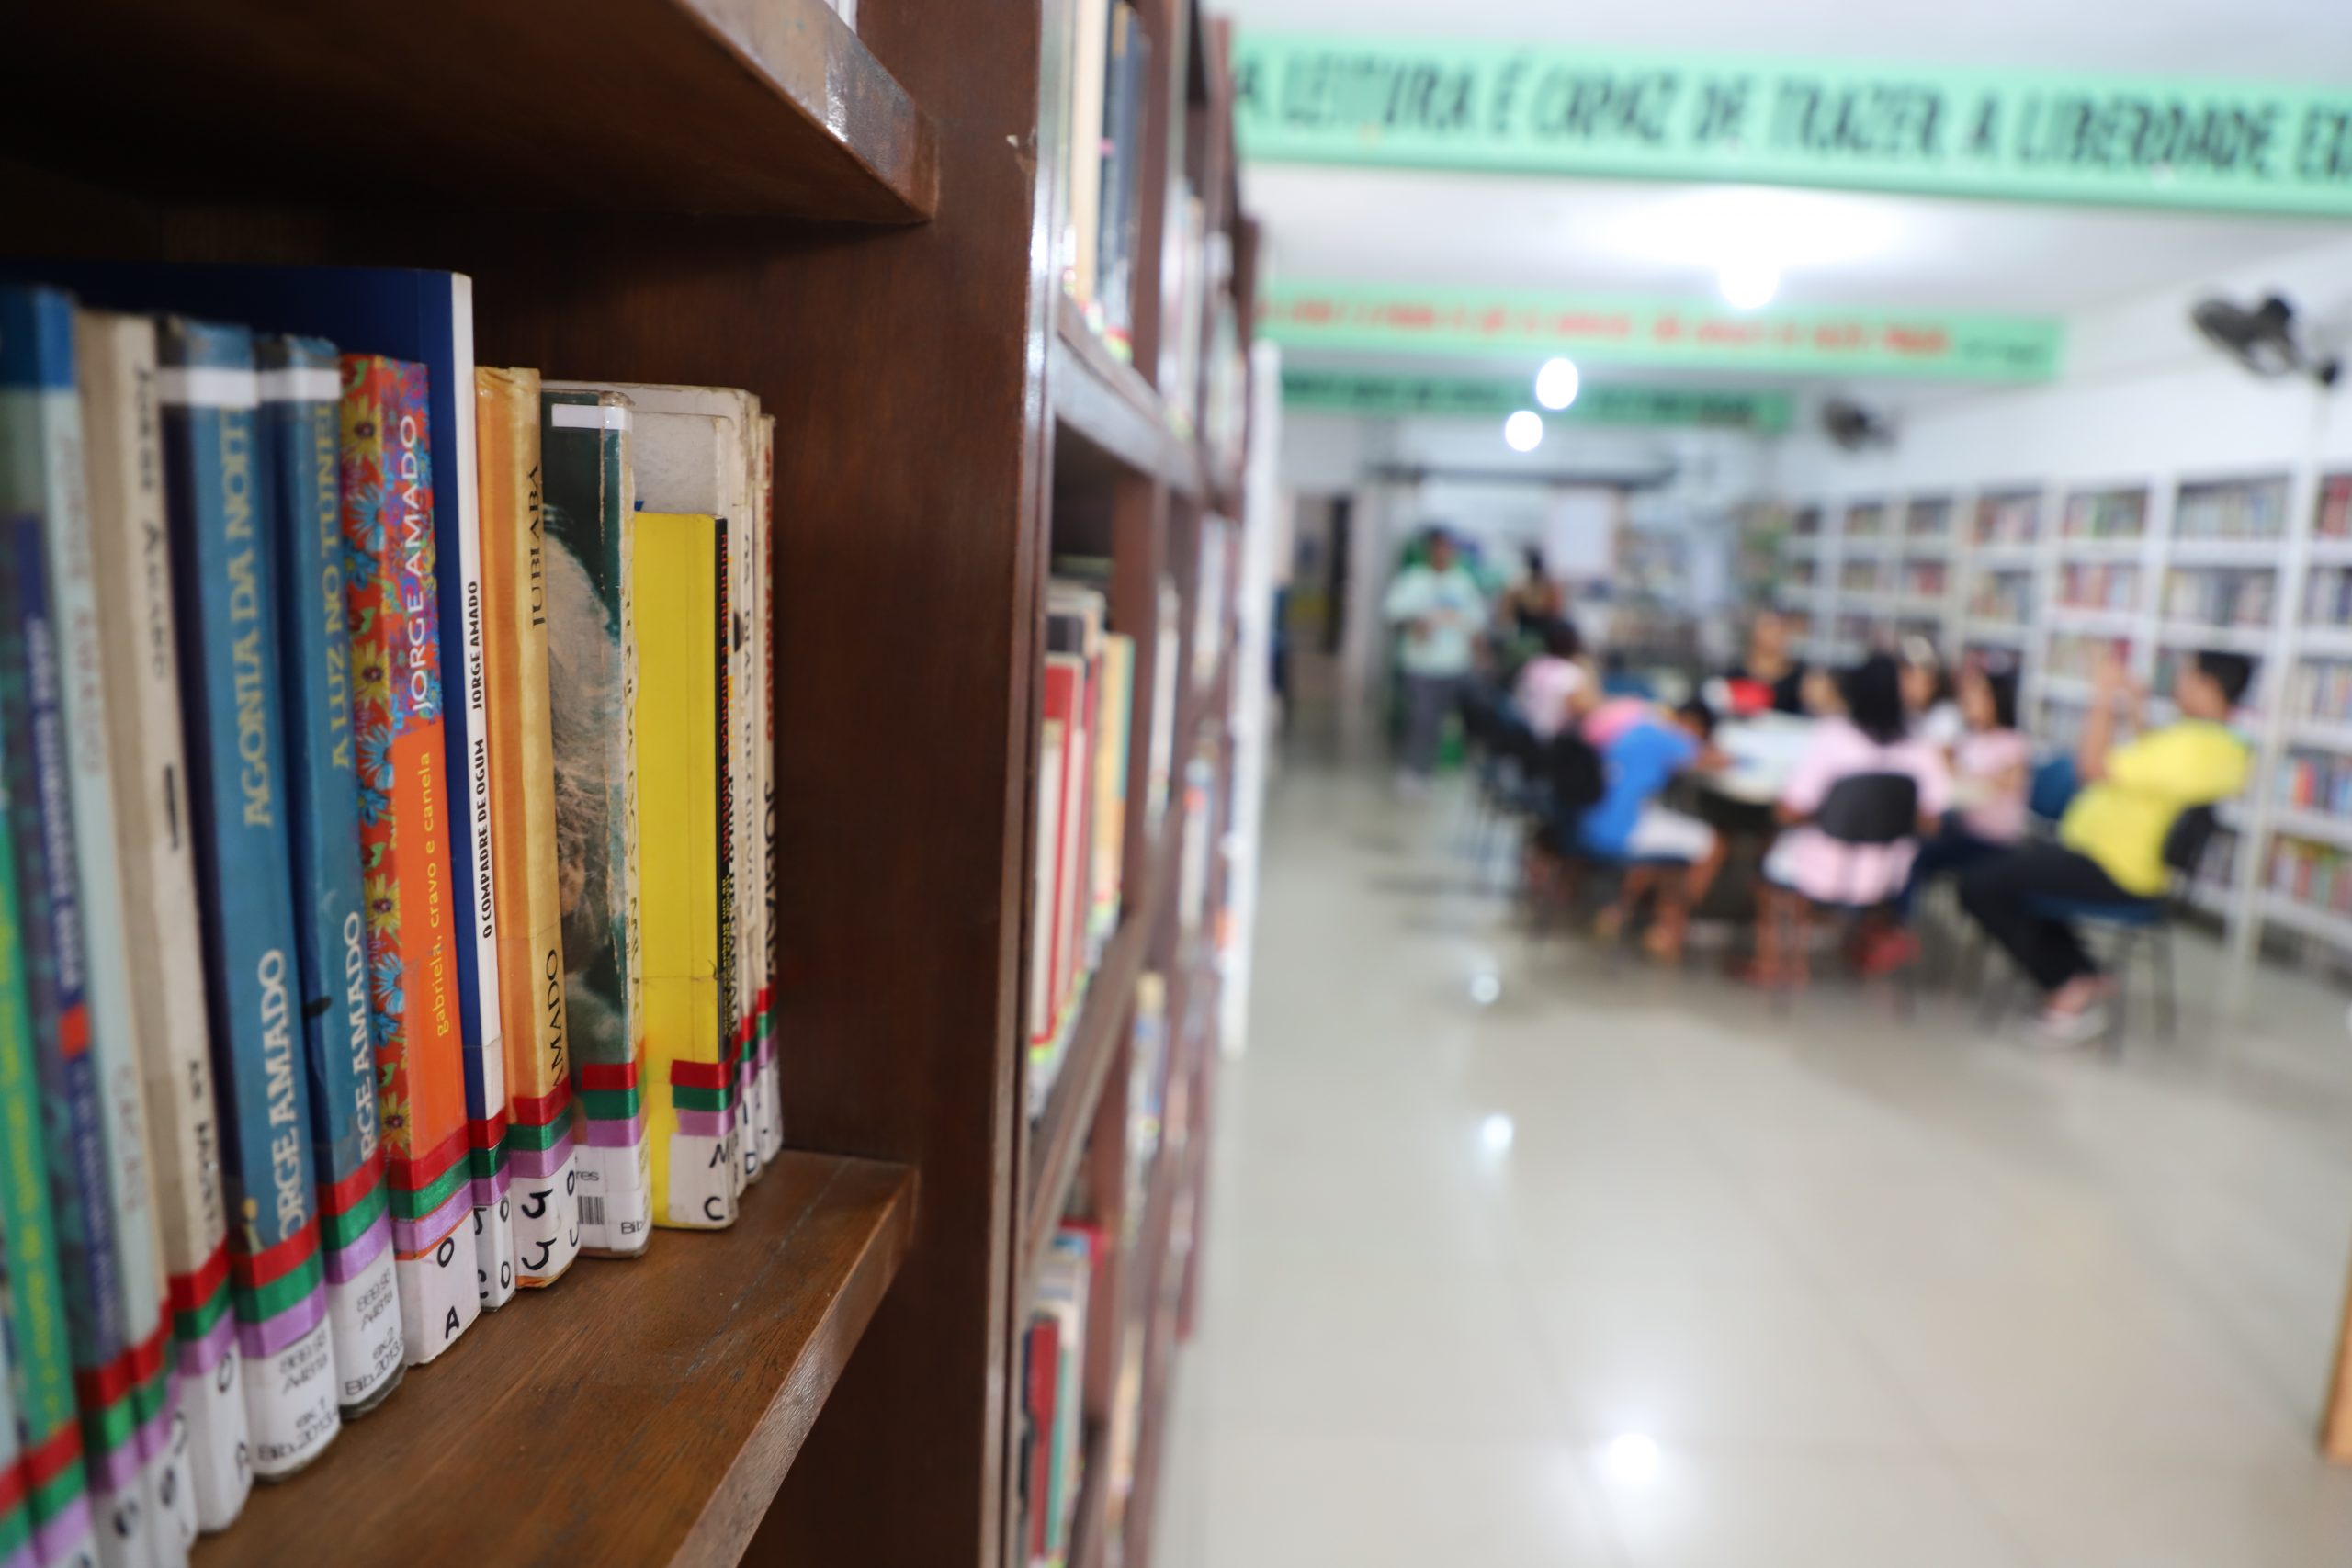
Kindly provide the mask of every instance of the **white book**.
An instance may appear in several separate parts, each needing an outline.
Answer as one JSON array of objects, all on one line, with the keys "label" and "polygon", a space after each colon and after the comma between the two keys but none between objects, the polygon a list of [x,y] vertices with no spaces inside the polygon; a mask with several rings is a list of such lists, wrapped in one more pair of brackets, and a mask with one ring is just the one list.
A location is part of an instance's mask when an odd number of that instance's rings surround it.
[{"label": "white book", "polygon": [[77,364],[84,404],[99,621],[126,941],[144,960],[131,966],[129,1001],[139,1045],[164,1259],[177,1325],[170,1352],[180,1417],[172,1440],[186,1450],[192,1484],[182,1495],[202,1530],[221,1530],[238,1516],[250,1491],[249,1431],[227,1267],[227,1220],[207,1011],[188,999],[203,997],[204,976],[182,729],[171,558],[164,518],[154,328],[149,318],[84,311],[76,317]]},{"label": "white book", "polygon": [[752,665],[755,720],[752,750],[756,784],[752,804],[759,819],[755,941],[751,953],[755,973],[752,1042],[756,1059],[752,1077],[757,1157],[763,1169],[779,1156],[783,1145],[783,1113],[776,1049],[774,987],[776,979],[778,869],[775,761],[775,669],[774,497],[775,418],[763,414],[756,423],[755,504],[756,537],[753,558],[753,637],[757,651]]},{"label": "white book", "polygon": [[[71,802],[73,857],[78,873],[89,1057],[103,1096],[107,1194],[116,1227],[116,1309],[130,1346],[166,1345],[171,1329],[135,1017],[130,1007],[131,968],[116,836],[86,463],[79,399],[71,379],[62,376],[37,388],[10,388],[6,396],[23,404],[11,424],[17,436],[0,455],[0,473],[16,470],[6,502],[20,504],[28,480],[41,514]],[[115,1483],[94,1471],[93,1501],[104,1563],[184,1564],[197,1526],[187,1454],[172,1444],[168,1379],[164,1402],[134,1433],[137,1464]]]},{"label": "white book", "polygon": [[[638,422],[633,435],[637,493],[642,510],[713,515],[727,523],[730,629],[729,675],[727,781],[729,857],[725,941],[732,955],[722,1025],[740,1061],[747,1060],[754,1043],[756,973],[747,917],[764,870],[758,840],[763,812],[752,778],[757,721],[750,695],[758,675],[749,608],[755,600],[759,540],[757,510],[767,487],[757,439],[761,422],[758,398],[739,389],[643,383],[552,382],[547,388],[616,391],[628,397]],[[750,1099],[754,1075],[740,1077],[733,1154],[740,1181],[752,1179],[745,1168],[761,1160],[756,1115]],[[677,423],[682,418],[717,421],[707,449],[701,426]]]}]

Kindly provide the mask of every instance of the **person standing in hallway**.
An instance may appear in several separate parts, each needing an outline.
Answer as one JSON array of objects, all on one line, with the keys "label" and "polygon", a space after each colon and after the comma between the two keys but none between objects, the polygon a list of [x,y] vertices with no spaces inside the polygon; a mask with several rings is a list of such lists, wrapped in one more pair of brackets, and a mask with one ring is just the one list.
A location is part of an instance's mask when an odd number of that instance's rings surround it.
[{"label": "person standing in hallway", "polygon": [[1407,694],[1407,729],[1398,781],[1400,791],[1408,795],[1425,792],[1433,775],[1444,722],[1473,667],[1477,635],[1487,621],[1487,601],[1475,577],[1461,561],[1453,537],[1441,526],[1428,531],[1423,562],[1405,566],[1388,589],[1384,606],[1385,619],[1403,632],[1399,665]]},{"label": "person standing in hallway", "polygon": [[2037,898],[2113,904],[2159,897],[2168,883],[2164,847],[2182,813],[2225,800],[2244,789],[2250,767],[2250,752],[2227,722],[2254,677],[2252,661],[2238,654],[2208,650],[2180,661],[2173,693],[2180,718],[2119,747],[2112,744],[2118,708],[2129,701],[2134,728],[2140,725],[2147,694],[2132,683],[2120,660],[2110,659],[2099,671],[2075,762],[2080,792],[2064,810],[2057,842],[2029,841],[1963,874],[1960,898],[1971,916],[2012,955],[2046,998],[2040,1020],[2045,1032],[2060,1040],[2085,1040],[2100,1032],[2115,982],[2094,963],[2070,922],[2036,909]]}]

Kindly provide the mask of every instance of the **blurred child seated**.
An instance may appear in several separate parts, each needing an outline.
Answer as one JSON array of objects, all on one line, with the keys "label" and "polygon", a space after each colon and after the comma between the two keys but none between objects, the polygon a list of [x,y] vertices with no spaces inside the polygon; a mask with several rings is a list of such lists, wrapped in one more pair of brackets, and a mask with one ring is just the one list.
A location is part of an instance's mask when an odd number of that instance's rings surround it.
[{"label": "blurred child seated", "polygon": [[1821,720],[1783,789],[1775,815],[1787,826],[1763,861],[1756,958],[1745,977],[1766,987],[1803,984],[1806,968],[1804,931],[1814,904],[1871,909],[1890,903],[1905,885],[1918,843],[1912,837],[1883,844],[1842,842],[1812,822],[1838,784],[1865,775],[1905,774],[1916,786],[1916,812],[1922,829],[1932,828],[1948,806],[1949,773],[1935,747],[1910,735],[1898,666],[1893,658],[1880,653],[1848,671],[1835,682],[1809,682],[1807,698]]},{"label": "blurred child seated", "polygon": [[2094,963],[2069,920],[2051,913],[2048,900],[2122,905],[2161,897],[2170,879],[2163,853],[2171,830],[2184,811],[2226,800],[2245,786],[2250,751],[2227,723],[2253,679],[2253,663],[2239,654],[2209,650],[2179,661],[2173,695],[2181,716],[2123,745],[2112,745],[2118,707],[2127,701],[2137,728],[2147,694],[2132,683],[2121,662],[2111,659],[2099,671],[2075,760],[2081,791],[2064,811],[2057,842],[2027,841],[1962,874],[1962,905],[2045,994],[2040,1021],[2045,1032],[2061,1041],[2087,1039],[2103,1030],[2114,982]]},{"label": "blurred child seated", "polygon": [[1972,666],[1957,677],[1957,705],[1964,728],[1951,750],[1953,795],[1959,807],[1945,816],[1939,830],[1921,844],[1899,905],[1903,924],[1870,949],[1864,967],[1874,972],[1892,968],[1917,957],[1917,942],[1908,925],[1919,894],[1932,878],[1960,872],[2014,845],[2022,837],[2027,818],[2031,746],[2016,724],[2019,681],[2016,671],[1989,671]]},{"label": "blurred child seated", "polygon": [[1654,708],[1618,726],[1600,748],[1605,783],[1600,799],[1582,814],[1577,837],[1589,853],[1627,865],[1616,899],[1601,917],[1600,935],[1613,941],[1643,895],[1657,891],[1652,922],[1645,937],[1645,948],[1660,962],[1676,963],[1681,954],[1690,908],[1703,897],[1717,863],[1715,832],[1708,824],[1661,806],[1657,800],[1679,773],[1692,767],[1722,764],[1712,745],[1713,716],[1704,704],[1692,700],[1669,713]]},{"label": "blurred child seated", "polygon": [[1541,649],[1521,668],[1512,695],[1522,720],[1536,738],[1547,741],[1560,733],[1582,709],[1589,709],[1599,695],[1598,678],[1586,661],[1582,639],[1573,622],[1564,617],[1554,617],[1540,624]]}]

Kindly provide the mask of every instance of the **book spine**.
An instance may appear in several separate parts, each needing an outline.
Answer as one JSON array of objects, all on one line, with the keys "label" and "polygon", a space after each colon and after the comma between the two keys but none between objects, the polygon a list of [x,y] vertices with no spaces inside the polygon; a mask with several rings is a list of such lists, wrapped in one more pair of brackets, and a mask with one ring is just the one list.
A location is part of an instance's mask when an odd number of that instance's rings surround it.
[{"label": "book spine", "polygon": [[185,1452],[169,1444],[172,1410],[161,1252],[133,1021],[116,848],[88,512],[87,472],[75,376],[72,300],[54,289],[10,289],[0,305],[0,491],[18,519],[8,568],[22,621],[24,662],[38,718],[31,738],[49,850],[52,932],[63,995],[69,972],[78,1011],[60,1010],[67,1031],[42,1043],[55,1106],[89,1094],[92,1140],[70,1171],[52,1165],[52,1175],[84,1179],[76,1193],[52,1189],[60,1205],[78,1201],[89,1219],[89,1267],[77,1280],[68,1271],[67,1307],[91,1332],[77,1337],[77,1382],[102,1520],[101,1553],[151,1552],[156,1561],[182,1561],[196,1527]]},{"label": "book spine", "polygon": [[642,702],[637,736],[640,791],[646,1077],[651,1086],[649,1132],[655,1224],[704,1230],[730,1224],[736,1217],[741,1166],[734,1137],[736,1073],[725,1009],[732,953],[726,945],[729,796],[723,781],[733,733],[725,721],[724,691],[729,673],[726,524],[707,515],[638,513],[632,572],[637,604],[646,612],[638,628]]},{"label": "book spine", "polygon": [[11,1381],[14,1375],[13,1359],[6,1333],[0,1333],[0,1568],[33,1568],[33,1534]]},{"label": "book spine", "polygon": [[266,1480],[290,1474],[315,1458],[341,1429],[307,1155],[311,1138],[294,992],[298,980],[290,843],[284,816],[277,656],[259,508],[264,504],[257,462],[258,384],[250,333],[174,320],[160,330],[158,382],[192,837],[195,840],[207,1003],[230,1238],[229,1271],[254,1473]]},{"label": "book spine", "polygon": [[755,996],[755,1037],[759,1119],[756,1134],[763,1168],[782,1152],[784,1130],[774,1014],[779,943],[777,820],[775,765],[777,739],[775,676],[775,529],[774,504],[775,418],[763,415],[757,420],[759,540],[756,558],[755,621],[760,632],[760,728],[756,749],[762,817],[762,912],[759,947],[760,978]]},{"label": "book spine", "polygon": [[723,667],[727,784],[722,806],[729,879],[725,898],[731,974],[728,1047],[732,1075],[732,1136],[738,1151],[738,1190],[759,1179],[763,1168],[756,1131],[756,968],[752,959],[758,941],[759,869],[756,771],[756,560],[760,482],[757,400],[746,398],[746,417],[740,422],[741,499],[725,522],[727,607],[718,629]]},{"label": "book spine", "polygon": [[353,656],[353,723],[357,743],[361,858],[370,976],[370,1016],[404,1353],[411,1366],[433,1360],[468,1328],[481,1310],[470,1236],[469,1129],[455,950],[463,936],[452,884],[453,805],[447,797],[427,391],[422,365],[349,354],[342,357],[340,487],[347,619]]},{"label": "book spine", "polygon": [[266,552],[279,570],[276,609],[281,653],[301,1009],[312,1139],[311,1152],[338,1403],[346,1418],[374,1408],[400,1381],[404,1360],[379,1127],[360,872],[356,741],[351,712],[351,649],[345,611],[340,499],[340,369],[334,345],[316,339],[275,336],[257,344],[269,537]]},{"label": "book spine", "polygon": [[539,377],[536,371],[481,368],[476,378],[484,602],[484,661],[491,761],[492,841],[499,922],[502,1027],[507,1053],[508,1141],[519,1284],[536,1288],[554,1283],[577,1256],[581,1242],[573,1141],[549,697],[548,581],[541,468]]},{"label": "book spine", "polygon": [[[436,536],[438,613],[445,668],[456,683],[456,698],[443,714],[452,903],[464,922],[453,945],[457,964],[458,1014],[464,1047],[473,1234],[481,1307],[495,1312],[515,1293],[517,1267],[507,1143],[506,1055],[503,1035],[484,649],[485,631],[479,497],[476,400],[470,384],[446,388],[457,462],[435,473],[434,527]],[[455,276],[449,284],[467,297],[450,317],[463,337],[457,358],[469,379],[472,367],[470,281]]]},{"label": "book spine", "polygon": [[565,960],[582,1250],[632,1256],[647,1245],[652,1217],[650,1159],[640,1069],[644,1050],[636,773],[637,641],[630,573],[634,524],[627,400],[618,394],[547,389],[542,396],[542,471],[548,536],[549,713],[557,785],[558,838],[566,891]]},{"label": "book spine", "polygon": [[[695,616],[692,625],[704,631],[699,654],[709,675],[710,698],[703,706],[711,723],[701,742],[714,763],[710,786],[716,874],[714,893],[718,1071],[716,1132],[725,1158],[725,1221],[731,1224],[735,1201],[753,1174],[749,1163],[756,1155],[741,1134],[747,1055],[743,1050],[743,946],[737,890],[744,886],[738,808],[744,798],[739,785],[748,758],[737,721],[741,640],[735,634],[739,611],[735,520],[723,517],[713,521],[710,568],[701,578],[716,613]],[[708,1204],[665,1206],[657,1177],[656,1221],[665,1213],[708,1214]],[[662,706],[660,697],[640,713],[639,791],[646,777],[644,740],[648,715]],[[686,1087],[673,1076],[670,1099],[677,1101]],[[663,1133],[652,1129],[657,1161]],[[640,660],[644,657],[645,633],[640,632]],[[651,1041],[652,1014],[649,1011],[649,1045]],[[645,543],[641,527],[638,548]]]},{"label": "book spine", "polygon": [[[11,695],[0,705],[0,754],[6,758],[11,832],[0,832],[0,1337],[13,1355],[4,1378],[13,1407],[6,1432],[22,1444],[16,1457],[30,1559],[43,1565],[95,1562],[96,1543],[87,1497],[73,1377],[74,1349],[64,1304],[60,1243],[49,1195],[49,1134],[44,1127],[30,967],[37,939],[27,924],[30,907],[41,901],[29,879],[20,900],[18,873],[34,871],[17,853],[18,733],[22,705]],[[16,685],[10,634],[0,629],[0,691]]]},{"label": "book spine", "polygon": [[155,327],[148,319],[86,312],[76,321],[92,489],[91,521],[126,942],[147,958],[129,972],[173,1330],[172,1368],[198,1528],[217,1531],[236,1518],[251,1488],[250,1438],[229,1286],[226,1214],[207,1017],[186,999],[203,995],[204,967],[186,787],[171,552],[165,530]]}]

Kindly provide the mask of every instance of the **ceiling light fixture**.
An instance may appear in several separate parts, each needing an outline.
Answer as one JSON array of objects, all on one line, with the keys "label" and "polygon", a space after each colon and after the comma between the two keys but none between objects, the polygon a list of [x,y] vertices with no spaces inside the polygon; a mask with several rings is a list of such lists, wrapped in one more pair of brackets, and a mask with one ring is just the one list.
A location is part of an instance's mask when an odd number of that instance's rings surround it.
[{"label": "ceiling light fixture", "polygon": [[1544,363],[1535,377],[1534,389],[1537,400],[1544,408],[1555,411],[1566,410],[1575,402],[1580,388],[1580,375],[1575,364],[1566,357],[1555,357]]},{"label": "ceiling light fixture", "polygon": [[1544,439],[1544,423],[1540,415],[1530,410],[1520,410],[1510,415],[1505,422],[1503,434],[1507,444],[1516,452],[1525,453],[1533,451]]},{"label": "ceiling light fixture", "polygon": [[1760,257],[1750,256],[1724,262],[1719,269],[1718,282],[1724,299],[1733,310],[1745,312],[1758,310],[1770,304],[1776,295],[1781,282],[1780,267],[1772,262]]}]

